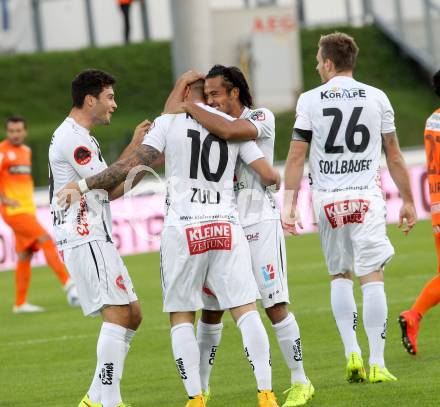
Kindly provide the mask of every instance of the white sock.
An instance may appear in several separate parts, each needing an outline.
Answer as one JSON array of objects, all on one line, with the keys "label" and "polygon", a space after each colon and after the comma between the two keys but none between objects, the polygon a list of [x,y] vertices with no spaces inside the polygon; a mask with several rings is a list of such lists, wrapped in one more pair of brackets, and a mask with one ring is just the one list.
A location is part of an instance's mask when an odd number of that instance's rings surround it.
[{"label": "white sock", "polygon": [[377,364],[381,367],[384,367],[384,353],[388,311],[383,282],[373,282],[362,285],[363,299],[363,320],[364,326],[368,339],[370,352],[369,363],[370,365]]},{"label": "white sock", "polygon": [[357,341],[356,331],[358,318],[356,305],[353,293],[353,282],[348,279],[339,278],[331,281],[331,304],[334,317],[344,346],[346,359],[352,352],[356,352],[361,356],[361,350]]},{"label": "white sock", "polygon": [[120,390],[120,381],[122,377],[125,359],[128,351],[128,345],[125,340],[127,329],[119,325],[111,323],[104,322],[101,329],[100,336],[98,340],[97,352],[99,373],[101,384],[101,402],[104,407],[114,407],[122,401]]},{"label": "white sock", "polygon": [[200,352],[194,332],[194,326],[190,323],[182,323],[171,328],[171,337],[173,353],[177,368],[186,390],[189,397],[193,397],[197,395],[201,394],[200,371],[199,372],[200,360]]},{"label": "white sock", "polygon": [[[93,380],[89,389],[88,394],[89,399],[94,403],[101,403],[101,367],[98,362],[94,374]],[[126,350],[126,354],[128,354],[129,348],[130,343],[136,332],[136,331],[130,329],[126,329],[125,337],[124,340],[127,345]],[[99,343],[100,335],[98,339],[98,343],[97,348],[101,346]]]},{"label": "white sock", "polygon": [[223,323],[215,324],[207,324],[199,319],[197,329],[197,340],[200,352],[200,372],[201,386],[203,391],[207,391],[209,386],[209,381],[212,368],[214,364],[217,349],[220,343],[223,326]]},{"label": "white sock", "polygon": [[291,371],[291,383],[300,382],[307,385],[307,379],[304,371],[299,327],[293,314],[289,313],[285,319],[278,323],[271,325],[274,329],[279,345],[287,365]]},{"label": "white sock", "polygon": [[241,332],[245,353],[247,358],[253,369],[256,378],[258,390],[272,390],[270,350],[268,337],[258,311],[251,311],[244,314],[238,319],[237,324]]}]

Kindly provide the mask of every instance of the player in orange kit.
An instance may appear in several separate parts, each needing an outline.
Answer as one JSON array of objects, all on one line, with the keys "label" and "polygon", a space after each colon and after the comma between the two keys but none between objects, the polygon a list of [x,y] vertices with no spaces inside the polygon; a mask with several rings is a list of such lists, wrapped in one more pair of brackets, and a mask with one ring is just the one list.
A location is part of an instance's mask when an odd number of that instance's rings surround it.
[{"label": "player in orange kit", "polygon": [[6,224],[11,227],[15,235],[16,243],[16,250],[18,258],[16,270],[16,300],[13,309],[14,313],[36,312],[43,311],[42,307],[31,304],[26,301],[30,283],[31,269],[31,259],[34,252],[42,249],[47,262],[59,279],[67,295],[67,299],[70,305],[75,306],[79,305],[76,288],[59,257],[54,244],[47,232],[40,224],[35,216],[36,208],[33,199],[33,181],[31,175],[31,149],[22,143],[27,135],[27,128],[25,119],[18,117],[12,117],[6,120],[6,139],[0,143],[0,212]]},{"label": "player in orange kit", "polygon": [[[402,343],[408,353],[415,355],[417,352],[417,338],[420,322],[423,317],[429,310],[440,302],[440,107],[427,119],[424,135],[425,149],[426,153],[428,180],[431,204],[431,211],[433,232],[437,251],[438,263],[437,276],[427,283],[410,309],[401,313],[398,320],[402,331]],[[440,70],[433,77],[434,92],[440,97]]]}]

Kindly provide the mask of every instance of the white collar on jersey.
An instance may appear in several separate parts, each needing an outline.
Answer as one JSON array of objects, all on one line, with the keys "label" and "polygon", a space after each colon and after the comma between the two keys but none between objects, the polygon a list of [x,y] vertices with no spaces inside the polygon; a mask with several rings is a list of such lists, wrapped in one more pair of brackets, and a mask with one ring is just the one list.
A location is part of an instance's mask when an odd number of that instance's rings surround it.
[{"label": "white collar on jersey", "polygon": [[354,81],[356,80],[352,77],[343,75],[338,76],[338,75],[330,79],[327,83],[334,82]]},{"label": "white collar on jersey", "polygon": [[66,116],[65,122],[67,122],[69,123],[75,128],[81,132],[82,132],[88,135],[90,134],[90,131],[76,122],[73,118],[68,116],[67,118]]},{"label": "white collar on jersey", "polygon": [[239,118],[241,119],[245,118],[247,114],[250,110],[249,108],[245,106],[243,111]]}]

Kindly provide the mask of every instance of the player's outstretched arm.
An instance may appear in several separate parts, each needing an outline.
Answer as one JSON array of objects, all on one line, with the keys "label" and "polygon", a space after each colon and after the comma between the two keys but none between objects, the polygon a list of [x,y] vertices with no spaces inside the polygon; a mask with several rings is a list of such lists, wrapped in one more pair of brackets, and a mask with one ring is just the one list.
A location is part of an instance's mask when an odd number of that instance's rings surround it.
[{"label": "player's outstretched arm", "polygon": [[137,175],[148,170],[148,168],[143,168],[140,166],[150,167],[159,157],[161,153],[151,146],[142,144],[138,149],[125,159],[120,160],[114,163],[103,171],[95,175],[79,181],[79,182],[70,183],[63,187],[57,194],[58,200],[58,204],[66,208],[75,201],[79,200],[81,195],[93,189],[103,189],[111,193],[113,189],[122,183],[130,180],[130,174]]},{"label": "player's outstretched arm", "polygon": [[297,228],[303,228],[297,208],[297,201],[298,193],[304,170],[304,166],[309,144],[304,141],[295,140],[291,141],[288,156],[285,163],[285,169],[284,184],[285,182],[284,201],[282,215],[282,224],[284,229],[288,232],[295,235],[299,234]]},{"label": "player's outstretched arm", "polygon": [[409,176],[407,168],[401,152],[397,136],[395,132],[382,134],[382,143],[386,158],[388,168],[391,176],[398,189],[403,201],[400,211],[399,220],[399,229],[406,223],[402,230],[406,234],[410,231],[415,224],[417,219],[416,209],[414,205]]},{"label": "player's outstretched arm", "polygon": [[262,183],[266,186],[274,186],[274,189],[277,190],[279,189],[281,180],[279,172],[272,166],[269,163],[265,158],[260,158],[248,164],[260,177]]}]

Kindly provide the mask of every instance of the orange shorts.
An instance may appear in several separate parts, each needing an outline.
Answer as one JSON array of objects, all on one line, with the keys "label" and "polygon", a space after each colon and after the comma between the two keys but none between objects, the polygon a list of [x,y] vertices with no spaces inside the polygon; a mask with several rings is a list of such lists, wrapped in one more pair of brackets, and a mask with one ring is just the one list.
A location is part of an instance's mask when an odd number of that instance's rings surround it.
[{"label": "orange shorts", "polygon": [[40,225],[35,215],[27,214],[18,214],[16,215],[8,216],[4,215],[3,218],[6,224],[8,224],[14,232],[16,241],[16,252],[19,253],[27,250],[38,251],[39,247],[37,240],[38,239],[43,236],[48,235],[47,231]]}]

